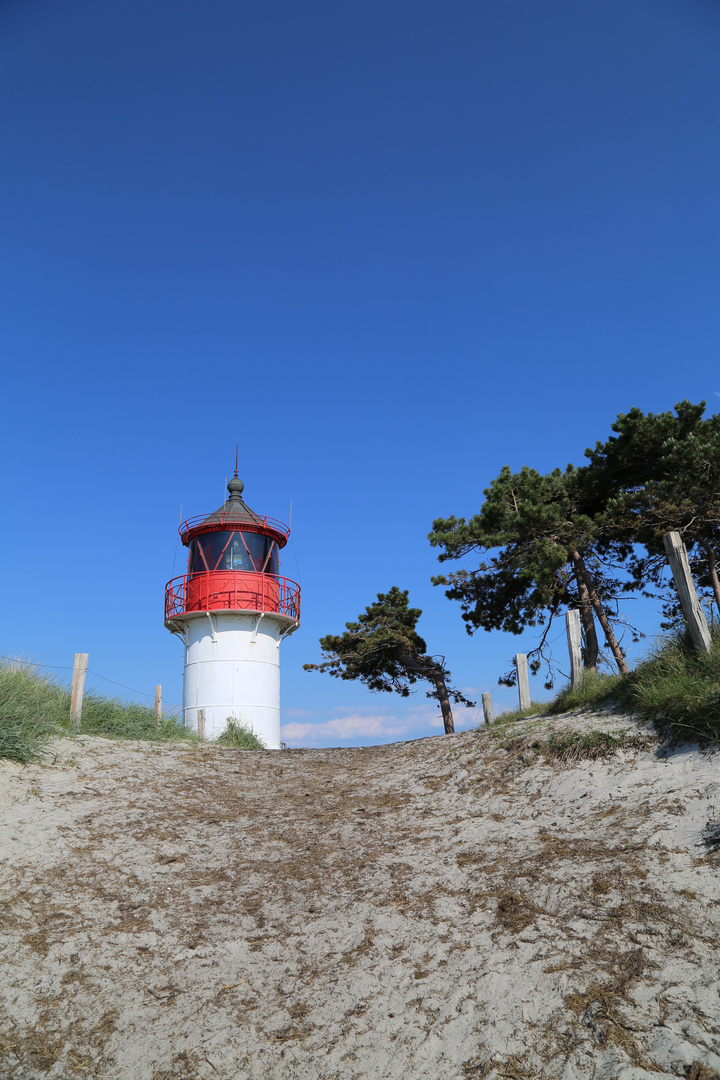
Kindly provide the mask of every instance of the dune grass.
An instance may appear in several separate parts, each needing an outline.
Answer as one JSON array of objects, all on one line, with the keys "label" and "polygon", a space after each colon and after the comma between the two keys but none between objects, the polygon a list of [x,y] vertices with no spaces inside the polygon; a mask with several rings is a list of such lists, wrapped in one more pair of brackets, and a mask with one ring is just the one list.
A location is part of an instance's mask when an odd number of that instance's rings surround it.
[{"label": "dune grass", "polygon": [[217,740],[218,744],[239,749],[254,750],[266,749],[265,743],[255,733],[251,727],[230,716],[227,722],[227,727]]},{"label": "dune grass", "polygon": [[659,643],[651,652],[648,658],[624,679],[618,681],[616,696],[619,704],[634,709],[647,719],[653,721],[678,738],[698,738],[704,741],[720,741],[720,629],[712,634],[711,650],[708,654],[699,652],[693,646],[688,634],[678,634]]},{"label": "dune grass", "polygon": [[[46,755],[48,740],[77,734],[70,718],[70,690],[65,684],[38,672],[37,667],[21,662],[4,662],[0,663],[0,757],[20,762],[36,760]],[[177,716],[169,713],[157,726],[152,708],[132,702],[127,703],[88,690],[83,699],[81,734],[105,736],[109,738],[163,741],[182,739],[195,741],[195,736],[185,729]]]},{"label": "dune grass", "polygon": [[493,720],[488,724],[482,723],[478,725],[478,730],[483,730],[487,727],[496,727],[535,717],[539,717],[547,713],[552,704],[552,700],[547,702],[534,702],[526,709],[507,710],[495,716]]},{"label": "dune grass", "polygon": [[[43,756],[43,746],[50,738],[65,735],[69,722],[69,696],[67,690],[51,679],[38,675],[33,668],[20,663],[2,662],[0,666],[0,757],[22,762],[33,760]],[[64,707],[64,697],[68,698],[67,710]]]},{"label": "dune grass", "polygon": [[587,672],[584,676],[581,688],[574,690],[567,686],[560,690],[556,697],[548,701],[532,703],[526,710],[510,710],[499,714],[493,721],[493,726],[516,722],[520,720],[547,715],[557,715],[576,709],[587,709],[612,706],[617,695],[617,689],[621,679],[617,676]]},{"label": "dune grass", "polygon": [[527,710],[517,710],[500,714],[493,723],[501,725],[536,716],[552,716],[577,709],[620,708],[634,713],[640,718],[654,723],[675,739],[697,738],[703,741],[720,742],[720,629],[713,633],[711,650],[709,654],[697,652],[687,633],[680,633],[659,640],[645,660],[626,676],[585,673],[581,688],[574,691],[567,685],[549,702],[535,703]]},{"label": "dune grass", "polygon": [[[175,713],[164,713],[159,725],[156,724],[154,712],[151,707],[136,702],[124,703],[119,699],[102,696],[91,690],[83,696],[81,733],[117,739],[138,739],[152,741],[184,740],[197,741],[197,737],[185,728],[181,720]],[[69,715],[69,692],[68,694],[68,717]]]}]

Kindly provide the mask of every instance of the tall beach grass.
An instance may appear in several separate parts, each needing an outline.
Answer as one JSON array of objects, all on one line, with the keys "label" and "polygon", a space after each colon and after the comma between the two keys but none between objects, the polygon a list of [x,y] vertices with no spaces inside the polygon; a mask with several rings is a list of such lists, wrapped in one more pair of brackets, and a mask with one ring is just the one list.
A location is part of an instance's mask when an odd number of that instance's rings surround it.
[{"label": "tall beach grass", "polygon": [[696,651],[688,634],[678,634],[659,643],[642,663],[624,679],[618,681],[616,696],[619,704],[633,709],[649,720],[653,721],[679,739],[698,738],[704,741],[720,741],[720,629],[713,632],[710,653]]},{"label": "tall beach grass", "polygon": [[710,653],[697,652],[687,633],[675,634],[659,640],[644,660],[626,676],[585,673],[580,689],[563,688],[552,701],[533,704],[528,710],[503,713],[496,718],[495,724],[506,724],[532,716],[555,715],[577,709],[590,710],[600,708],[620,709],[634,713],[640,718],[653,723],[677,740],[698,739],[704,742],[720,742],[720,629],[713,633]]},{"label": "tall beach grass", "polygon": [[[51,739],[76,735],[75,726],[70,717],[70,690],[65,684],[38,671],[37,667],[22,661],[2,661],[0,665],[0,757],[24,763],[43,757],[47,752],[47,744]],[[182,724],[174,714],[165,715],[157,726],[152,708],[132,702],[125,703],[116,698],[106,697],[90,689],[83,698],[81,734],[104,736],[110,738],[161,741],[196,738]]]},{"label": "tall beach grass", "polygon": [[253,728],[234,717],[229,717],[226,728],[216,741],[221,745],[238,749],[256,750],[267,749],[264,741],[254,732]]}]

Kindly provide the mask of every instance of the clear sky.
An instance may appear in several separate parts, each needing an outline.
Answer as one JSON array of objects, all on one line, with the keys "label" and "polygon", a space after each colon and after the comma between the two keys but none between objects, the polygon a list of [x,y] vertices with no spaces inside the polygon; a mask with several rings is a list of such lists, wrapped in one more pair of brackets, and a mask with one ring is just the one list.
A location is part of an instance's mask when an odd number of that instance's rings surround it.
[{"label": "clear sky", "polygon": [[[407,701],[301,670],[319,657],[318,636],[339,631],[382,591],[397,583],[425,613],[419,627],[432,651],[444,653],[459,686],[494,691],[496,710],[514,704],[515,692],[495,685],[511,656],[534,646],[534,635],[465,634],[458,607],[429,583],[438,563],[425,538],[436,516],[473,514],[502,464],[546,469],[577,462],[622,410],[665,410],[684,397],[720,406],[718,286],[720,282],[720,7],[712,0],[324,0],[102,0],[5,0],[0,6],[0,310],[3,578],[0,654],[28,656],[63,673],[77,650],[90,653],[90,670],[149,695],[160,681],[167,702],[181,701],[182,647],[162,626],[163,584],[185,567],[176,532],[180,516],[211,511],[221,503],[239,437],[241,475],[250,507],[293,524],[282,570],[303,584],[303,626],[281,649],[284,736],[294,745],[363,743],[435,733],[440,720],[422,692]],[[125,693],[92,675],[88,685]],[[643,608],[641,619],[652,632],[655,615]]]}]

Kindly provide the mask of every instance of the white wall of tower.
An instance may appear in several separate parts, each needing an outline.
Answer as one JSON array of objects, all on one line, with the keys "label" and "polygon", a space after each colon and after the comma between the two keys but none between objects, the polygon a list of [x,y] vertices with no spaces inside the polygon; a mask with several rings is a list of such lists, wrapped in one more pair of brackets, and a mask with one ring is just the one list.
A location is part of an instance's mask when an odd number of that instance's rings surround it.
[{"label": "white wall of tower", "polygon": [[221,736],[230,716],[252,728],[269,749],[280,749],[280,686],[279,649],[282,638],[293,626],[287,618],[269,613],[262,614],[225,611],[214,613],[186,613],[183,618],[185,625],[185,660],[183,686],[183,709],[186,726],[197,733],[199,709],[204,710],[204,733],[207,740]]}]

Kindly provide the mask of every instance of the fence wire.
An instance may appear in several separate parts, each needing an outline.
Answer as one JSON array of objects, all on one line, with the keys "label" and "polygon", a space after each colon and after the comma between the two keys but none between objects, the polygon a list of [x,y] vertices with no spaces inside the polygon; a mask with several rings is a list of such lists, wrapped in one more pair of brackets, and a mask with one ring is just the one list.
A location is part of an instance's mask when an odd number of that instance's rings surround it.
[{"label": "fence wire", "polygon": [[[26,667],[33,668],[37,668],[49,671],[73,671],[73,665],[48,665],[24,660],[20,658],[7,656],[0,656],[0,660],[3,660]],[[116,681],[109,678],[88,668],[87,673],[105,682],[122,688],[132,693],[146,698],[150,700],[154,700],[154,692],[149,694]],[[176,704],[163,699],[163,707],[166,705],[173,709],[180,710],[180,706]]]}]

